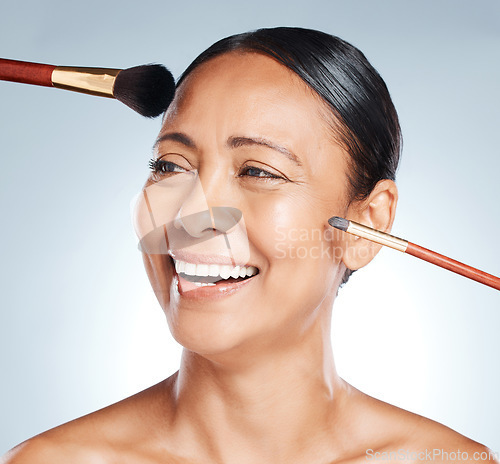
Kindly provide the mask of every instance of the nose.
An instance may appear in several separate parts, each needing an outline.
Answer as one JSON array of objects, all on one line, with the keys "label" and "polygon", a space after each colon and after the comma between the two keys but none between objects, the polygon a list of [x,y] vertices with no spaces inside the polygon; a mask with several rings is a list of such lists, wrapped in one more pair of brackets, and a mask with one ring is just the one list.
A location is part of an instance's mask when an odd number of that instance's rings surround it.
[{"label": "nose", "polygon": [[203,180],[203,189],[201,179],[197,178],[197,185],[190,190],[189,194],[184,196],[175,218],[168,231],[169,249],[175,251],[185,249],[201,254],[214,254],[226,257],[233,263],[248,263],[250,255],[250,248],[242,211],[234,206],[234,193],[230,191],[230,183],[227,179],[227,170],[221,169],[219,165],[211,170],[205,169]]},{"label": "nose", "polygon": [[[208,206],[222,203],[224,198],[231,198],[231,194],[219,186],[227,185],[220,172],[212,172],[212,177],[208,178],[204,189],[197,172],[191,171],[189,177],[179,175],[151,185],[143,190],[142,203],[142,208],[136,208],[143,212],[143,217],[136,221],[142,227],[136,227],[140,240],[138,249],[149,254],[167,254],[169,249],[179,249],[191,246],[224,234],[226,246],[232,238],[247,243],[241,238],[245,236],[242,211],[233,206]],[[150,223],[148,228],[143,223]]]},{"label": "nose", "polygon": [[238,208],[230,206],[209,206],[218,203],[220,204],[223,193],[220,188],[221,180],[218,183],[213,177],[209,182],[205,182],[206,188],[203,188],[200,177],[198,177],[196,183],[189,194],[183,202],[174,220],[173,226],[177,229],[183,229],[192,237],[197,238],[201,238],[205,235],[209,238],[222,233],[227,233],[242,219],[242,212]]},{"label": "nose", "polygon": [[232,228],[238,224],[242,216],[241,210],[233,207],[224,207],[218,206],[185,216],[179,215],[174,221],[174,225],[177,229],[184,228],[192,237],[200,238],[206,232],[212,232],[219,233],[228,233]]},{"label": "nose", "polygon": [[250,255],[250,247],[243,216],[242,211],[235,206],[235,192],[231,192],[231,182],[228,182],[228,170],[212,164],[209,169],[205,169],[203,176],[197,178],[194,186],[183,197],[179,206],[174,220],[170,222],[170,226],[167,231],[170,250],[190,249],[192,252],[204,254],[216,254],[230,258],[233,262],[248,263]]},{"label": "nose", "polygon": [[213,231],[213,226],[206,196],[199,175],[197,171],[196,177],[189,191],[186,192],[181,200],[180,206],[173,222],[175,229],[180,230],[182,229],[192,237],[200,238],[205,233]]}]

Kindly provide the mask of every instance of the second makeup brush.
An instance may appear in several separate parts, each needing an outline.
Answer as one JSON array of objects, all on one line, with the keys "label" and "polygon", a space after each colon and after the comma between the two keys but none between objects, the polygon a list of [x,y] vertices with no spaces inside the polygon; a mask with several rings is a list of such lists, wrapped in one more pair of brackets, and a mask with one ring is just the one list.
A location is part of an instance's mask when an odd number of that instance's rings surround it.
[{"label": "second makeup brush", "polygon": [[331,226],[343,231],[354,235],[397,250],[411,255],[481,283],[496,289],[500,291],[500,278],[487,273],[435,252],[410,242],[358,223],[339,217],[335,216],[327,220]]}]

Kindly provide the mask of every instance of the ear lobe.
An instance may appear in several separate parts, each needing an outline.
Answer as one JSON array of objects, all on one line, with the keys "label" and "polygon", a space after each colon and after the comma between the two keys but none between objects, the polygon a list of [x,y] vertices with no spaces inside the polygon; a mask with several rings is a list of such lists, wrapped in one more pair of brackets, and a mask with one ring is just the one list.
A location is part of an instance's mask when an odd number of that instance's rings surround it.
[{"label": "ear lobe", "polygon": [[[398,198],[398,193],[396,185],[393,180],[385,179],[378,182],[368,198],[359,202],[354,203],[349,207],[347,218],[381,231],[386,232],[390,232],[394,220],[396,207]],[[345,234],[345,246],[343,258],[343,262],[348,269],[356,270],[366,265],[373,259],[380,249],[381,245],[375,243],[349,234]]]}]

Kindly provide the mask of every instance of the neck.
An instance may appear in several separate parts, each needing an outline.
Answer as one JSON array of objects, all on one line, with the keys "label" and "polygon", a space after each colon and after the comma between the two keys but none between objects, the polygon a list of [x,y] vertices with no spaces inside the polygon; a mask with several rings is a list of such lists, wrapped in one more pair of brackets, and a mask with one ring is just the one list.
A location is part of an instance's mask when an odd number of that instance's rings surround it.
[{"label": "neck", "polygon": [[[187,449],[197,448],[196,455],[210,458],[217,462],[237,462],[241,464],[248,462],[299,462],[301,454],[305,462],[311,462],[311,453],[320,455],[325,451],[319,449],[321,442],[331,447],[333,431],[338,426],[341,404],[346,395],[345,383],[336,374],[331,345],[329,326],[330,322],[319,317],[293,344],[270,351],[247,348],[241,351],[248,354],[240,363],[230,363],[184,350],[180,369],[171,385],[173,416],[172,429]],[[324,311],[324,319],[330,319],[330,311]]]}]

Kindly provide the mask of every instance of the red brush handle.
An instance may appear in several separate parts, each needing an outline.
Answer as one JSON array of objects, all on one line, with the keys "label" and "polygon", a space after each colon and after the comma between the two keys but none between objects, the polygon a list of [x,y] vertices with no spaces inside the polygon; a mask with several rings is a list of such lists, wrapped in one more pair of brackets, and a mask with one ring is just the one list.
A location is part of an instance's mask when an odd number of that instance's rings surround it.
[{"label": "red brush handle", "polygon": [[455,260],[415,244],[408,242],[406,253],[436,265],[466,277],[496,289],[500,291],[500,278],[484,272]]},{"label": "red brush handle", "polygon": [[52,87],[52,73],[56,66],[51,65],[27,62],[13,60],[3,59],[0,58],[0,80],[36,85]]}]

